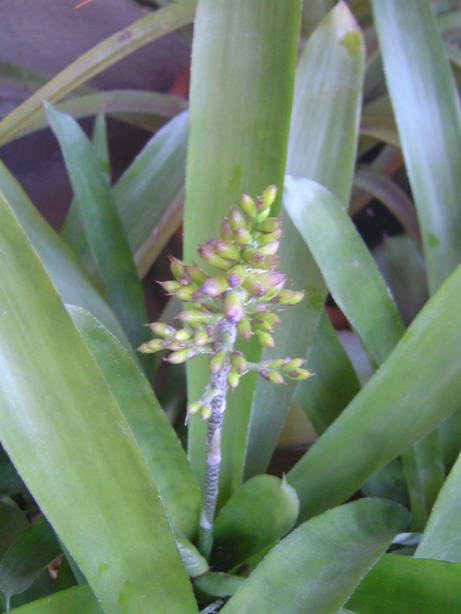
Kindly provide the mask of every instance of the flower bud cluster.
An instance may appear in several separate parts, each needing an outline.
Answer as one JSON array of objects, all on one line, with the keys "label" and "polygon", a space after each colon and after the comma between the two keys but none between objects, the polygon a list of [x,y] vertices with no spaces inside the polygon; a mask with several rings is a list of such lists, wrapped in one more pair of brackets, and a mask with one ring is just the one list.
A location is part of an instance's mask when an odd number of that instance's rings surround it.
[{"label": "flower bud cluster", "polygon": [[[179,259],[171,258],[171,270],[175,279],[160,283],[168,294],[190,304],[190,308],[176,316],[184,326],[178,330],[165,324],[155,322],[149,325],[156,338],[142,345],[139,350],[147,354],[168,349],[171,353],[164,359],[175,364],[184,362],[200,353],[212,354],[209,365],[210,374],[214,375],[225,368],[227,372],[227,387],[232,390],[237,387],[240,377],[249,370],[256,370],[268,381],[278,384],[284,383],[284,376],[293,379],[305,379],[310,373],[296,359],[281,360],[280,367],[267,362],[249,367],[241,353],[225,351],[216,347],[216,328],[219,322],[225,320],[236,327],[237,334],[245,340],[255,337],[263,348],[272,349],[274,345],[273,331],[282,322],[275,312],[284,306],[299,303],[303,298],[305,292],[286,289],[286,275],[275,270],[281,259],[276,255],[282,234],[282,221],[278,218],[269,216],[277,191],[275,186],[270,186],[255,200],[245,193],[241,198],[239,208],[233,207],[220,225],[220,240],[212,239],[197,248],[201,259],[216,269],[216,273],[210,276],[198,265],[187,266]],[[201,401],[189,405],[188,413],[200,412],[203,419],[209,418],[209,406]]]}]

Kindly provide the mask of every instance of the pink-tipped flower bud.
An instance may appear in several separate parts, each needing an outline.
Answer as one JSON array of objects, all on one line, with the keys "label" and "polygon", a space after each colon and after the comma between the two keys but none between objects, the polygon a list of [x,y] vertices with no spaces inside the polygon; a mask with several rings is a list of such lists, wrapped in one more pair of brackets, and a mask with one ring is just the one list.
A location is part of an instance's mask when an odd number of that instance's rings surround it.
[{"label": "pink-tipped flower bud", "polygon": [[226,259],[231,260],[238,261],[241,255],[239,249],[234,245],[230,242],[224,241],[218,241],[214,247],[216,252],[221,256]]},{"label": "pink-tipped flower bud", "polygon": [[222,257],[218,255],[215,251],[213,246],[209,244],[203,244],[198,247],[198,251],[201,258],[206,262],[219,269],[223,270],[227,270],[233,266],[233,262]]},{"label": "pink-tipped flower bud", "polygon": [[180,350],[174,351],[168,356],[164,359],[173,364],[178,364],[182,363],[191,358],[195,356],[195,352],[191,351],[188,347]]},{"label": "pink-tipped flower bud", "polygon": [[266,255],[260,264],[260,268],[267,270],[272,270],[278,266],[280,262],[281,258],[275,255]]},{"label": "pink-tipped flower bud", "polygon": [[154,353],[160,350],[165,349],[165,342],[159,339],[154,339],[150,341],[145,343],[144,343],[136,349],[140,352],[148,354],[149,353]]},{"label": "pink-tipped flower bud", "polygon": [[231,291],[226,294],[223,307],[224,315],[227,321],[233,324],[237,324],[242,319],[244,311],[237,291]]},{"label": "pink-tipped flower bud", "polygon": [[239,384],[240,378],[239,374],[234,370],[232,369],[229,373],[226,380],[228,386],[231,390],[235,390]]},{"label": "pink-tipped flower bud", "polygon": [[193,341],[194,346],[199,347],[201,347],[207,344],[209,340],[209,336],[207,332],[203,329],[198,331],[194,334]]},{"label": "pink-tipped flower bud", "polygon": [[312,375],[314,375],[309,370],[305,369],[297,368],[298,369],[294,369],[288,373],[287,372],[287,376],[291,379],[296,380],[301,380],[306,379]]},{"label": "pink-tipped flower bud", "polygon": [[210,318],[210,314],[201,311],[193,310],[185,310],[177,315],[174,319],[179,319],[179,320],[188,324],[195,324],[208,322]]},{"label": "pink-tipped flower bud", "polygon": [[270,217],[262,221],[258,224],[257,229],[260,233],[271,233],[275,231],[281,230],[283,224],[281,218],[274,217]]},{"label": "pink-tipped flower bud", "polygon": [[274,340],[271,334],[257,330],[256,329],[255,333],[259,343],[263,347],[267,349],[273,349],[275,345]]},{"label": "pink-tipped flower bud", "polygon": [[278,294],[279,304],[294,305],[300,302],[304,297],[305,291],[293,291],[285,289]]},{"label": "pink-tipped flower bud", "polygon": [[245,276],[245,268],[241,265],[234,265],[226,274],[226,279],[230,287],[233,288],[240,286]]},{"label": "pink-tipped flower bud", "polygon": [[252,296],[256,298],[260,298],[267,292],[267,288],[258,280],[254,278],[248,277],[242,283],[242,287]]},{"label": "pink-tipped flower bud", "polygon": [[223,241],[229,241],[233,239],[233,232],[231,227],[227,218],[224,218],[223,222],[221,223],[220,230],[220,236]]},{"label": "pink-tipped flower bud", "polygon": [[243,212],[251,218],[254,218],[257,213],[256,204],[252,198],[247,194],[243,193],[239,203],[241,208]]},{"label": "pink-tipped flower bud", "polygon": [[243,215],[235,208],[231,208],[228,218],[229,223],[231,228],[234,232],[240,228],[247,229],[246,221]]},{"label": "pink-tipped flower bud", "polygon": [[194,265],[192,266],[185,266],[184,268],[186,274],[192,283],[198,285],[196,286],[200,286],[205,281],[206,277],[206,273],[199,266]]},{"label": "pink-tipped flower bud", "polygon": [[237,325],[237,334],[242,338],[248,342],[251,338],[252,331],[251,330],[251,326],[250,322],[246,316],[244,316]]},{"label": "pink-tipped flower bud", "polygon": [[208,296],[215,297],[219,295],[227,289],[228,285],[226,277],[222,276],[215,277],[210,277],[205,280],[201,287],[201,291]]},{"label": "pink-tipped flower bud", "polygon": [[172,273],[177,280],[184,280],[185,278],[185,267],[184,263],[180,260],[171,256],[170,257],[170,268]]},{"label": "pink-tipped flower bud", "polygon": [[226,354],[224,350],[220,350],[211,357],[209,364],[209,370],[210,374],[215,375],[224,367],[225,362]]},{"label": "pink-tipped flower bud", "polygon": [[242,353],[236,351],[231,354],[231,362],[233,369],[239,374],[244,374],[247,370],[247,362]]},{"label": "pink-tipped flower bud", "polygon": [[234,232],[235,239],[238,244],[243,246],[247,245],[251,243],[251,236],[249,232],[246,228],[237,228]]},{"label": "pink-tipped flower bud", "polygon": [[269,209],[274,202],[277,194],[277,189],[275,185],[270,185],[262,192],[261,197],[260,197],[263,202],[264,209]]},{"label": "pink-tipped flower bud", "polygon": [[148,325],[152,332],[157,335],[166,338],[171,338],[175,334],[176,330],[172,327],[160,322],[153,322]]},{"label": "pink-tipped flower bud", "polygon": [[254,279],[258,281],[265,287],[267,292],[270,289],[274,288],[285,282],[286,277],[283,273],[276,271],[268,271],[270,272],[255,275]]},{"label": "pink-tipped flower bud", "polygon": [[266,257],[264,253],[259,250],[252,248],[248,248],[243,251],[243,257],[245,261],[249,264],[254,267],[259,267]]}]

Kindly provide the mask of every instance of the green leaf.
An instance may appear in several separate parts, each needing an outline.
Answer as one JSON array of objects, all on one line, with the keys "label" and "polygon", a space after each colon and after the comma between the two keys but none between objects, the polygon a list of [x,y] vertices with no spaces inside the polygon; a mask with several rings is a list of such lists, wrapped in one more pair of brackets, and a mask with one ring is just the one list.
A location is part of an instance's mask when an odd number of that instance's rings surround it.
[{"label": "green leaf", "polygon": [[51,526],[44,517],[41,517],[23,533],[10,547],[2,559],[0,565],[0,588],[3,593],[8,604],[12,596],[26,590],[38,577],[44,569],[63,553]]},{"label": "green leaf", "polygon": [[53,103],[59,100],[82,84],[146,44],[193,21],[196,7],[196,0],[183,0],[155,12],[137,21],[103,41],[74,61],[7,116],[0,123],[0,145],[16,137],[30,121],[43,114],[43,99]]},{"label": "green leaf", "polygon": [[269,475],[261,475],[253,478],[244,483],[232,496],[221,509],[216,518],[213,530],[214,541],[218,547],[222,549],[222,555],[227,569],[236,567],[252,556],[267,548],[283,537],[293,526],[298,515],[299,503],[295,490],[284,481]]},{"label": "green leaf", "polygon": [[408,556],[384,555],[377,564],[364,579],[346,605],[359,614],[424,614],[454,614],[458,612],[461,595],[460,581],[461,565],[452,563],[428,560],[419,560]]},{"label": "green leaf", "polygon": [[355,371],[341,343],[330,340],[337,335],[326,314],[322,314],[319,325],[308,353],[307,367],[314,372],[315,377],[299,383],[296,395],[318,434],[324,432],[360,390],[360,384]]},{"label": "green leaf", "polygon": [[228,602],[222,610],[222,614],[244,614],[257,611],[267,614],[336,614],[357,585],[388,547],[396,533],[405,529],[409,520],[409,513],[403,508],[392,502],[376,499],[367,499],[351,503],[329,511],[305,523],[287,537],[266,556],[247,581]]},{"label": "green leaf", "polygon": [[131,354],[132,358],[137,362],[137,358],[124,332],[113,313],[94,286],[82,268],[78,260],[66,244],[38,212],[26,194],[5,166],[0,161],[0,192],[10,205],[46,269],[61,297],[63,302],[81,306],[89,311],[117,337]]},{"label": "green leaf", "polygon": [[[345,3],[339,3],[320,23],[310,38],[297,66],[286,170],[291,174],[310,177],[326,185],[346,208],[349,199],[357,143],[365,53],[362,36],[350,11]],[[305,356],[314,335],[327,291],[317,266],[296,229],[282,209],[284,236],[279,253],[282,259],[280,268],[292,282],[295,289],[307,288],[307,311],[305,302],[284,312],[282,318],[283,326],[276,332],[275,339],[278,356]],[[265,471],[281,430],[295,389],[294,385],[271,387],[264,381],[258,381],[253,403],[248,436],[248,448],[245,463],[245,479]],[[262,360],[271,359],[271,352],[263,351]]]},{"label": "green leaf", "polygon": [[15,541],[28,527],[28,523],[26,517],[15,502],[9,498],[5,498],[0,501],[0,560]]},{"label": "green leaf", "polygon": [[383,95],[364,106],[361,118],[360,127],[360,134],[373,138],[393,146],[397,148],[401,147],[400,139],[390,101],[388,95]]},{"label": "green leaf", "polygon": [[374,473],[425,436],[461,405],[461,382],[457,368],[461,355],[461,313],[458,306],[461,296],[461,267],[459,267],[420,312],[387,360],[332,425],[288,474],[289,483],[297,490],[301,503],[300,519],[305,519],[343,501],[350,496]]},{"label": "green leaf", "polygon": [[217,597],[229,597],[235,593],[238,588],[244,583],[246,579],[240,576],[226,574],[221,572],[215,573],[211,572],[195,579],[193,583],[196,590],[198,590],[199,594],[205,596],[207,600],[215,599]]},{"label": "green leaf", "polygon": [[459,197],[461,190],[461,126],[459,101],[440,35],[428,0],[411,0],[404,2],[397,0],[373,0],[374,18],[383,57],[386,79],[402,144],[402,149],[420,223],[430,290],[432,294],[461,261],[461,219]]},{"label": "green leaf", "polygon": [[171,523],[189,538],[193,538],[197,530],[201,505],[201,496],[184,451],[174,431],[163,412],[147,381],[133,362],[124,348],[92,315],[78,307],[68,306],[68,311],[77,329],[81,334],[101,371],[108,386],[117,402],[147,464]]},{"label": "green leaf", "polygon": [[26,487],[18,474],[12,463],[8,462],[0,462],[0,498],[17,494],[26,490]]},{"label": "green leaf", "polygon": [[116,614],[140,614],[155,611],[186,614],[197,611],[189,582],[177,550],[167,518],[147,466],[116,401],[110,392],[87,347],[72,323],[38,258],[5,201],[1,197],[0,336],[0,409],[1,436],[4,447],[40,507],[69,550],[105,609]]},{"label": "green leaf", "polygon": [[47,105],[46,114],[51,127],[60,144],[75,197],[78,201],[86,237],[110,302],[128,337],[135,347],[147,339],[147,335],[142,325],[148,321],[143,292],[123,226],[112,199],[107,175],[90,142],[78,124],[69,116]]},{"label": "green leaf", "polygon": [[404,325],[373,259],[350,219],[333,195],[316,182],[304,178],[298,179],[287,177],[285,181],[284,204],[294,224],[302,235],[318,264],[333,297],[359,336],[374,361],[379,365],[384,362],[404,332]]},{"label": "green leaf", "polygon": [[15,614],[63,614],[64,611],[67,614],[104,614],[104,611],[88,585],[68,589],[18,608],[14,609]]},{"label": "green leaf", "polygon": [[[184,257],[187,263],[197,259],[196,245],[217,235],[222,217],[239,198],[243,191],[256,196],[269,184],[281,185],[283,179],[301,6],[299,0],[202,0],[197,11],[193,49],[190,104],[190,134],[188,154],[184,238]],[[253,396],[255,378],[248,375],[228,402],[223,429],[220,487],[223,502],[239,487],[242,477],[250,408],[248,400]],[[190,420],[189,457],[199,483],[203,484],[206,425],[194,417]],[[205,361],[195,359],[188,369],[189,398],[193,401],[201,396],[208,377]],[[248,359],[258,362],[261,350],[253,346]]]}]

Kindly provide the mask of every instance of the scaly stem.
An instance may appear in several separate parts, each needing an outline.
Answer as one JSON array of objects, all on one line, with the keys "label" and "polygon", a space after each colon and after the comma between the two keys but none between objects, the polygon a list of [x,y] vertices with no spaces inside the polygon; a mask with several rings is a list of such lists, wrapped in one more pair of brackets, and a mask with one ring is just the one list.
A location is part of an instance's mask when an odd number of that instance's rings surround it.
[{"label": "scaly stem", "polygon": [[229,355],[233,348],[236,336],[236,326],[223,319],[217,323],[215,347],[216,352],[223,350],[227,353],[223,367],[215,374],[210,376],[210,388],[216,391],[211,403],[211,415],[208,421],[205,482],[203,501],[200,521],[199,544],[199,549],[203,556],[208,558],[211,552],[213,541],[212,533],[218,493],[219,472],[221,459],[221,437],[223,417],[226,405],[227,377],[229,370]]}]

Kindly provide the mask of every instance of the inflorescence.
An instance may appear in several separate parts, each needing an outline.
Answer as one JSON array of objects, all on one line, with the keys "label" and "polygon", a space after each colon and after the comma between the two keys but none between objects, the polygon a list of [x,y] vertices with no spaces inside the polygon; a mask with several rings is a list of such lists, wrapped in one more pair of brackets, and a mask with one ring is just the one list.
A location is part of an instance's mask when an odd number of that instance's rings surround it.
[{"label": "inflorescence", "polygon": [[[304,360],[299,358],[278,359],[253,363],[248,362],[242,353],[217,343],[218,330],[222,324],[235,329],[239,336],[248,341],[254,335],[263,348],[272,349],[274,345],[273,332],[282,322],[277,314],[284,306],[295,305],[303,299],[304,292],[285,289],[286,275],[275,270],[281,259],[276,255],[282,234],[282,220],[269,215],[277,190],[275,186],[268,186],[256,201],[246,194],[242,195],[238,209],[233,207],[220,225],[220,240],[212,239],[198,247],[199,258],[217,269],[217,274],[210,276],[198,265],[187,266],[181,260],[171,257],[171,270],[175,280],[160,283],[170,295],[190,304],[190,308],[177,315],[183,326],[180,330],[159,321],[148,325],[157,338],[140,345],[139,351],[150,354],[164,349],[172,352],[164,359],[176,365],[201,354],[210,354],[209,369],[212,376],[226,368],[227,389],[235,390],[242,375],[250,371],[255,371],[272,384],[284,384],[286,379],[303,380],[312,374],[302,367]],[[215,391],[209,388],[200,400],[189,404],[188,413],[200,413],[203,420],[211,416],[210,402]]]}]

